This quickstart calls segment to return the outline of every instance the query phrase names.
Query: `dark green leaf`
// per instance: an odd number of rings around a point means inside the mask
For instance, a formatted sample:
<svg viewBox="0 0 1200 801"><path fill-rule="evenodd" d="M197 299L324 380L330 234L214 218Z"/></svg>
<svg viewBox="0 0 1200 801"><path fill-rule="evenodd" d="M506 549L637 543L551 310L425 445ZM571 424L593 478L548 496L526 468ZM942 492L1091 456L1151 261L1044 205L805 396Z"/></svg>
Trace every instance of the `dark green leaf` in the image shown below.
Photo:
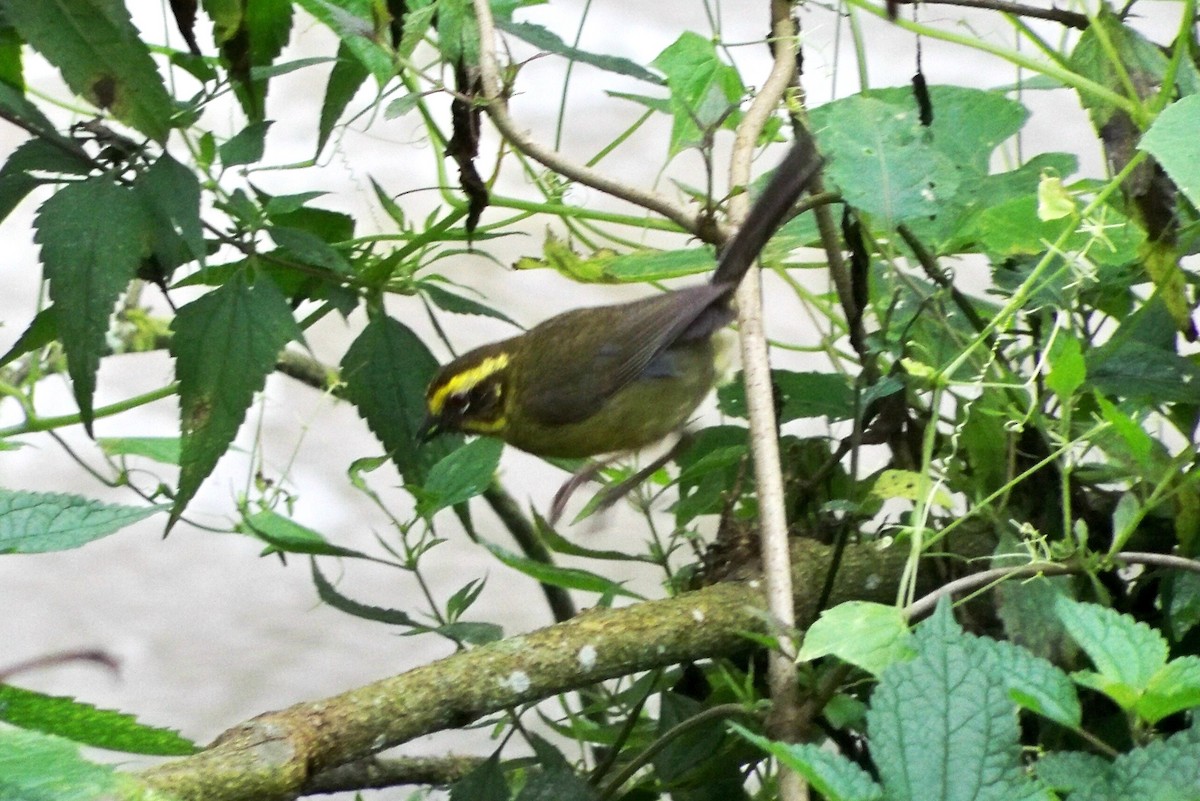
<svg viewBox="0 0 1200 801"><path fill-rule="evenodd" d="M559 535L534 509L532 514L539 538L552 552L570 556L611 561L641 561L641 558L622 551L590 549L577 544Z"/></svg>
<svg viewBox="0 0 1200 801"><path fill-rule="evenodd" d="M146 46L133 24L123 0L5 0L5 10L9 21L25 40L59 70L69 87L97 107L111 111L118 119L159 142L166 141L175 109Z"/></svg>
<svg viewBox="0 0 1200 801"><path fill-rule="evenodd" d="M383 87L394 77L396 68L388 51L376 41L371 3L362 0L300 0L297 4L336 33L340 40L339 59L343 48L353 53L355 58L374 76L379 86Z"/></svg>
<svg viewBox="0 0 1200 801"><path fill-rule="evenodd" d="M0 111L25 127L42 139L54 140L68 148L75 147L70 141L61 135L51 121L13 85L0 80Z"/></svg>
<svg viewBox="0 0 1200 801"><path fill-rule="evenodd" d="M449 791L450 801L509 801L509 794L503 771L500 767L498 757L494 755L452 785Z"/></svg>
<svg viewBox="0 0 1200 801"><path fill-rule="evenodd" d="M498 319L511 324L517 325L512 319L495 309L478 301L452 293L433 282L427 281L420 284L421 290L429 299L435 305L444 310L453 313L484 316Z"/></svg>
<svg viewBox="0 0 1200 801"><path fill-rule="evenodd" d="M564 57L571 61L583 63L607 71L655 84L660 85L665 83L660 77L628 59L584 51L566 44L560 37L542 26L529 23L520 23L501 19L496 20L497 28L521 39L538 49Z"/></svg>
<svg viewBox="0 0 1200 801"><path fill-rule="evenodd" d="M86 175L90 173L93 165L84 153L76 151L73 146L64 148L62 139L57 145L53 139L39 138L24 142L14 150L0 170L0 221L4 220L32 189L43 181L34 173L43 173L54 176L61 175Z"/></svg>
<svg viewBox="0 0 1200 801"><path fill-rule="evenodd" d="M417 510L422 516L430 517L442 509L457 505L483 492L491 483L499 463L503 442L489 437L480 437L448 454L430 469L421 490Z"/></svg>
<svg viewBox="0 0 1200 801"><path fill-rule="evenodd" d="M555 770L535 773L527 781L513 801L595 801L601 797L598 790L573 771Z"/></svg>
<svg viewBox="0 0 1200 801"><path fill-rule="evenodd" d="M52 696L0 683L0 720L25 729L31 729L63 737L82 744L123 752L166 756L191 754L198 750L195 745L174 731L140 724L132 715L97 708L70 698Z"/></svg>
<svg viewBox="0 0 1200 801"><path fill-rule="evenodd" d="M1036 764L1036 771L1039 778L1050 788L1062 792L1073 792L1096 782L1107 783L1111 781L1112 771L1110 762L1096 754L1077 752L1057 752L1044 755Z"/></svg>
<svg viewBox="0 0 1200 801"><path fill-rule="evenodd" d="M141 195L149 210L149 214L155 225L155 240L164 240L177 235L183 242L190 257L203 263L206 253L200 210L200 187L196 174L164 152L147 171L138 177L135 188ZM165 258L159 245L155 249L161 260ZM179 261L170 264L171 268L178 266Z"/></svg>
<svg viewBox="0 0 1200 801"><path fill-rule="evenodd" d="M356 617L396 626L425 628L403 611L378 607L362 604L339 593L320 571L314 558L311 563L312 576L320 599L334 608Z"/></svg>
<svg viewBox="0 0 1200 801"><path fill-rule="evenodd" d="M1113 761L1111 769L1104 781L1096 781L1070 796L1070 801L1130 801L1134 799L1154 799L1158 801L1198 801L1200 795L1200 728L1194 727L1122 754Z"/></svg>
<svg viewBox="0 0 1200 801"><path fill-rule="evenodd" d="M1196 387L1200 386L1200 366L1172 351L1151 346L1136 340L1120 340L1114 339L1086 355L1087 373L1090 384L1100 391L1108 394L1155 403L1176 402L1195 403L1197 396Z"/></svg>
<svg viewBox="0 0 1200 801"><path fill-rule="evenodd" d="M26 730L2 728L0 734L0 791L6 801L95 801L102 798L117 798L120 788L127 785L111 767L90 762L80 756L78 747L68 740Z"/></svg>
<svg viewBox="0 0 1200 801"><path fill-rule="evenodd" d="M0 489L0 553L38 553L71 549L108 535L159 511L162 507L135 507L103 503L75 495L29 492Z"/></svg>
<svg viewBox="0 0 1200 801"><path fill-rule="evenodd" d="M108 456L141 456L165 464L178 465L180 460L181 440L177 437L125 437L121 438L97 438L97 443Z"/></svg>
<svg viewBox="0 0 1200 801"><path fill-rule="evenodd" d="M58 336L56 321L56 314L51 306L37 313L31 323L12 346L7 353L0 357L0 367L4 367L24 354L37 350L53 342Z"/></svg>
<svg viewBox="0 0 1200 801"><path fill-rule="evenodd" d="M468 610L478 597L485 585L485 579L477 578L466 583L447 600L446 607L447 616L452 620L457 619L463 613Z"/></svg>
<svg viewBox="0 0 1200 801"><path fill-rule="evenodd" d="M252 285L246 270L236 273L227 284L181 308L172 323L171 355L176 359L176 373L180 386L181 426L182 438L179 486L171 516L172 525L234 439L256 392L261 390L285 343L302 336L285 298L268 278L260 278Z"/></svg>
<svg viewBox="0 0 1200 801"><path fill-rule="evenodd" d="M851 419L854 413L854 394L852 386L845 376L834 373L802 373L783 370L772 370L772 382L779 396L777 401L780 405L779 423L783 424L792 420L816 417L827 417L832 421ZM730 416L746 419L747 413L742 375L739 371L735 380L718 389L718 405L722 412Z"/></svg>
<svg viewBox="0 0 1200 801"><path fill-rule="evenodd" d="M305 230L283 227L270 227L269 233L277 245L286 251L288 256L300 262L322 268L341 275L351 274L352 269L342 254L315 234Z"/></svg>
<svg viewBox="0 0 1200 801"><path fill-rule="evenodd" d="M407 483L422 484L430 467L453 450L462 438L444 435L423 446L417 442L416 433L425 415L425 389L437 368L437 363L424 344L410 329L394 319L380 315L373 318L347 351L341 363L342 376L346 383L345 396L355 407L392 458Z"/></svg>
<svg viewBox="0 0 1200 801"><path fill-rule="evenodd" d="M1004 624L1005 631L1011 640L1034 654L1057 664L1071 664L1078 651L1055 612L1055 602L1058 597L1068 595L1072 590L1070 577L1052 577L1040 576L1029 580L1004 582L996 588L999 600L999 614ZM1013 564L1010 560L999 564Z"/></svg>
<svg viewBox="0 0 1200 801"><path fill-rule="evenodd" d="M258 162L264 156L265 137L268 130L274 123L270 121L261 121L252 123L217 148L224 168Z"/></svg>
<svg viewBox="0 0 1200 801"><path fill-rule="evenodd" d="M41 246L41 257L49 283L57 330L67 355L68 369L83 421L90 434L96 370L108 346L106 337L116 302L135 274L146 248L150 225L144 206L132 191L112 183L108 177L102 176L66 185L42 205L36 220L36 240Z"/></svg>
<svg viewBox="0 0 1200 801"><path fill-rule="evenodd" d="M345 42L340 42L337 57L328 80L320 114L316 152L314 158L320 155L328 141L336 124L355 95L369 74L362 61L357 58Z"/></svg>
<svg viewBox="0 0 1200 801"><path fill-rule="evenodd" d="M1200 574L1182 571L1172 574L1167 580L1167 588L1163 596L1168 602L1168 620L1172 637L1176 640L1181 639L1200 622Z"/></svg>
<svg viewBox="0 0 1200 801"><path fill-rule="evenodd" d="M625 588L618 583L591 572L580 569L563 567L527 558L511 552L497 545L484 541L483 545L502 563L544 584L612 596L621 596L640 599L639 595Z"/></svg>
<svg viewBox="0 0 1200 801"><path fill-rule="evenodd" d="M794 744L770 740L754 733L739 724L732 723L732 729L758 747L776 757L781 763L803 776L813 788L830 801L879 801L882 797L882 789L863 769L840 754L826 750L814 744Z"/></svg>

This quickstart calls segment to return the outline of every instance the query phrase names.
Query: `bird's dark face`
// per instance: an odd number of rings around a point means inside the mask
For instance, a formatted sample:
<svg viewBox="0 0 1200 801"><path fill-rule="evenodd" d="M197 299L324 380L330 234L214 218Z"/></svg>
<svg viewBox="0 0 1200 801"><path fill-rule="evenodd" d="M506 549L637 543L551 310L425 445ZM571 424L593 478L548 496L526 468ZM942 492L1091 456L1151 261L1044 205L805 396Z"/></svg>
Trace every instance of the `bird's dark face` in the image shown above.
<svg viewBox="0 0 1200 801"><path fill-rule="evenodd" d="M501 436L508 424L506 401L507 397L509 357L508 353L488 347L465 354L442 368L430 384L426 394L426 417L419 434L424 441L441 432L456 432Z"/></svg>

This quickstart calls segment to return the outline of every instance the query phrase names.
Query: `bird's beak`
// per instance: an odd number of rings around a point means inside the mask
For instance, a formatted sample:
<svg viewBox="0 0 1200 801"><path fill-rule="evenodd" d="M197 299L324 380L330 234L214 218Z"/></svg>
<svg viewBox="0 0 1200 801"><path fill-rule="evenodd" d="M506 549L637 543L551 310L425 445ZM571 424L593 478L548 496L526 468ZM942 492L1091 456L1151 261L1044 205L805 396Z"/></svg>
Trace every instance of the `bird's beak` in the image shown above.
<svg viewBox="0 0 1200 801"><path fill-rule="evenodd" d="M416 441L421 444L427 443L441 433L438 419L427 414L422 421L417 430L415 436Z"/></svg>

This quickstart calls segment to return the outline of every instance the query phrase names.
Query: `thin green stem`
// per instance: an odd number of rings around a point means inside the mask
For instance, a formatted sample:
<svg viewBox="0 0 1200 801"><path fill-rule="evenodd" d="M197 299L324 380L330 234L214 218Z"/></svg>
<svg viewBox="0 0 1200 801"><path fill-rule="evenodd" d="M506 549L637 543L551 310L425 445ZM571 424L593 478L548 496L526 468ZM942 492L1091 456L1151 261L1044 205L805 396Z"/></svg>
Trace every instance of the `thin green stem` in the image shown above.
<svg viewBox="0 0 1200 801"><path fill-rule="evenodd" d="M93 413L94 420L109 417L175 395L179 387L178 381L166 386L119 402L95 409ZM0 439L25 434L50 430L81 423L82 419L80 414L72 414L44 418L32 417L24 423L0 429Z"/></svg>

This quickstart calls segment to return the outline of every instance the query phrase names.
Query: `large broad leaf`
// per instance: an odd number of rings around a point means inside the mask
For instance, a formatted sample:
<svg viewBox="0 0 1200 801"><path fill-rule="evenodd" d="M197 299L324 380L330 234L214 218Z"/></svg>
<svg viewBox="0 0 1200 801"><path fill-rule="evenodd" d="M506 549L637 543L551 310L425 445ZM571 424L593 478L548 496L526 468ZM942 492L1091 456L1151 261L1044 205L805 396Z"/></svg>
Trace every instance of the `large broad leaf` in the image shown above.
<svg viewBox="0 0 1200 801"><path fill-rule="evenodd" d="M103 503L76 495L29 492L0 489L0 553L39 553L75 548L113 533L158 511L162 507L135 507Z"/></svg>
<svg viewBox="0 0 1200 801"><path fill-rule="evenodd" d="M1193 205L1200 206L1200 138L1196 135L1200 127L1200 95L1189 95L1168 106L1140 140L1139 148L1150 152Z"/></svg>
<svg viewBox="0 0 1200 801"><path fill-rule="evenodd" d="M0 793L6 799L25 801L93 801L100 798L118 798L120 789L132 790L132 780L124 779L110 767L90 762L80 756L78 746L64 739L30 731L4 728L0 730Z"/></svg>
<svg viewBox="0 0 1200 801"><path fill-rule="evenodd" d="M116 751L164 756L192 754L197 750L195 745L174 731L140 724L133 716L124 713L102 709L69 698L52 696L8 685L0 685L0 719L13 725L67 738L75 742Z"/></svg>
<svg viewBox="0 0 1200 801"><path fill-rule="evenodd" d="M30 139L15 149L0 170L0 221L6 218L21 200L42 181L33 173L86 175L92 170L92 162L83 154L47 138Z"/></svg>
<svg viewBox="0 0 1200 801"><path fill-rule="evenodd" d="M172 325L171 353L176 358L176 373L180 386L181 424L181 465L179 485L169 525L173 525L235 437L256 391L261 390L284 345L301 334L285 298L269 279L261 278L251 285L247 271L239 271L225 285L181 308Z"/></svg>
<svg viewBox="0 0 1200 801"><path fill-rule="evenodd" d="M1195 727L1120 755L1112 762L1111 769L1080 791L1070 794L1070 801L1127 801L1131 799L1194 800L1200 796L1200 729Z"/></svg>
<svg viewBox="0 0 1200 801"><path fill-rule="evenodd" d="M348 350L341 364L343 379L346 383L345 396L353 403L372 431L383 445L407 482L421 484L431 466L449 453L462 438L443 435L425 446L417 442L417 432L425 415L425 389L437 368L437 362L421 340L403 324L380 314L372 319Z"/></svg>
<svg viewBox="0 0 1200 801"><path fill-rule="evenodd" d="M1052 798L1026 775L1022 763L1018 724L1001 661L992 647L995 643L963 634L951 618L948 604L941 604L935 616L916 629L917 658L893 665L884 672L872 698L867 720L872 754L887 797L896 801L1019 801Z"/></svg>
<svg viewBox="0 0 1200 801"><path fill-rule="evenodd" d="M189 260L204 261L205 247L200 210L201 191L196 174L168 154L164 153L138 178L135 186L148 206L150 216L154 223L154 251L167 269L171 269ZM182 253L177 245L180 241L183 245Z"/></svg>
<svg viewBox="0 0 1200 801"><path fill-rule="evenodd" d="M4 7L8 20L29 44L60 70L69 87L98 107L109 110L120 120L159 142L166 141L175 107L150 56L148 48L132 23L125 3L120 0L6 0Z"/></svg>
<svg viewBox="0 0 1200 801"><path fill-rule="evenodd" d="M90 434L95 377L101 356L107 351L106 337L116 301L134 276L147 247L150 225L145 207L134 192L100 176L65 186L42 205L37 215L35 240L41 245L41 257L54 303L56 328L67 355L68 370L83 421Z"/></svg>

